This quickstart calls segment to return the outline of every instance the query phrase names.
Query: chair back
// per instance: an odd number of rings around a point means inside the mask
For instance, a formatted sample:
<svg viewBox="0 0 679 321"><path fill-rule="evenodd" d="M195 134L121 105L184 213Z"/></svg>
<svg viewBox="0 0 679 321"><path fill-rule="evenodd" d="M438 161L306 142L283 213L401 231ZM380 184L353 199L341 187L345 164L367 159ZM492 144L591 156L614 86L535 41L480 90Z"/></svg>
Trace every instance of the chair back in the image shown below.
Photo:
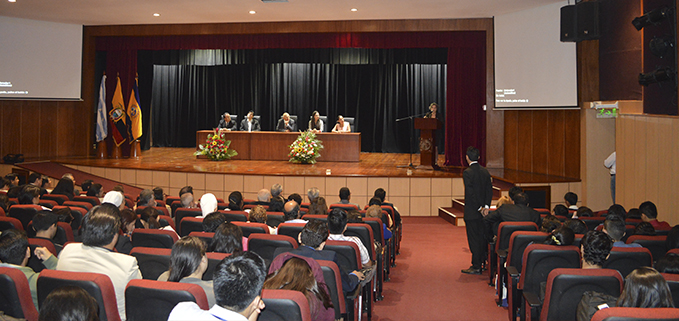
<svg viewBox="0 0 679 321"><path fill-rule="evenodd" d="M189 235L193 232L200 232L204 230L202 225L204 218L202 217L184 217L181 221L179 230L181 231L180 236L185 237L183 236Z"/></svg>
<svg viewBox="0 0 679 321"><path fill-rule="evenodd" d="M267 225L263 223L242 222L240 221L232 221L231 223L240 227L243 233L243 237L248 237L253 234L269 234L269 229Z"/></svg>
<svg viewBox="0 0 679 321"><path fill-rule="evenodd" d="M601 309L594 314L591 321L660 321L679 320L679 309L675 308L637 308L615 307L605 309Z"/></svg>
<svg viewBox="0 0 679 321"><path fill-rule="evenodd" d="M306 225L303 223L282 223L278 225L278 235L284 235L288 236L292 238L296 241L298 240L298 236L304 227Z"/></svg>
<svg viewBox="0 0 679 321"><path fill-rule="evenodd" d="M307 220L312 220L312 219L316 220L320 220L326 222L327 222L327 215L315 214L305 214L302 218L302 219Z"/></svg>
<svg viewBox="0 0 679 321"><path fill-rule="evenodd" d="M174 215L175 225L179 228L178 233L183 233L181 230L181 222L184 217L191 217L202 216L202 212L201 209L197 208L176 208ZM185 234L179 234L182 235L187 235Z"/></svg>
<svg viewBox="0 0 679 321"><path fill-rule="evenodd" d="M370 254L370 259L374 261L376 257L375 248L373 244L374 240L374 236L372 228L368 224L362 223L348 223L344 235L349 236L355 236L359 238L363 244Z"/></svg>
<svg viewBox="0 0 679 321"><path fill-rule="evenodd" d="M563 246L539 244L532 244L527 246L523 254L523 262L521 274L519 281L518 288L522 289L526 292L539 293L541 282L546 282L548 276L551 271L557 268L580 268L580 253L578 248L574 246Z"/></svg>
<svg viewBox="0 0 679 321"><path fill-rule="evenodd" d="M335 312L335 319L338 320L342 318L342 314L346 314L346 303L345 301L342 287L341 276L339 268L333 261L321 260L317 260L323 272L324 280L327 286Z"/></svg>
<svg viewBox="0 0 679 321"><path fill-rule="evenodd" d="M18 204L10 207L9 209L8 216L18 219L21 223L23 227L27 227L32 220L35 215L40 211L42 211L42 207L38 205L28 204Z"/></svg>
<svg viewBox="0 0 679 321"><path fill-rule="evenodd" d="M72 207L72 206L79 207L80 207L86 210L87 211L91 210L94 206L88 202L72 201L66 201L60 205Z"/></svg>
<svg viewBox="0 0 679 321"><path fill-rule="evenodd" d="M220 210L219 213L223 214L227 221L232 222L232 221L247 222L249 216L247 212L243 211L230 211Z"/></svg>
<svg viewBox="0 0 679 321"><path fill-rule="evenodd" d="M67 196L58 194L45 194L39 197L41 198L39 199L52 200L58 203L56 204L62 205L65 201L69 201L69 199Z"/></svg>
<svg viewBox="0 0 679 321"><path fill-rule="evenodd" d="M94 196L85 196L77 195L79 196L74 196L73 202L74 201L81 202L85 202L89 203L93 206L101 205L100 204L100 199Z"/></svg>
<svg viewBox="0 0 679 321"><path fill-rule="evenodd" d="M523 259L523 254L527 246L532 243L537 244L542 243L549 234L547 233L535 231L517 231L511 235L508 249L507 260L507 266L514 266L518 271L522 271Z"/></svg>
<svg viewBox="0 0 679 321"><path fill-rule="evenodd" d="M28 238L29 243L30 245L34 245L38 247L45 247L51 253L56 257L57 257L59 253L56 249L55 245L49 240L41 238Z"/></svg>
<svg viewBox="0 0 679 321"><path fill-rule="evenodd" d="M156 210L159 216L163 216L170 217L170 213L169 212L165 206L154 206L153 208ZM136 214L141 214L141 213L147 206L138 206L135 211Z"/></svg>
<svg viewBox="0 0 679 321"><path fill-rule="evenodd" d="M264 289L262 292L262 298L266 306L259 316L258 321L311 321L311 313L308 301L304 295L298 291L276 289L278 290Z"/></svg>
<svg viewBox="0 0 679 321"><path fill-rule="evenodd" d="M23 318L30 321L38 321L38 312L33 302L31 292L28 281L24 273L19 269L8 267L0 267L0 299L0 311L3 311L5 314L15 318Z"/></svg>
<svg viewBox="0 0 679 321"><path fill-rule="evenodd" d="M360 252L357 246L354 242L348 241L337 241L327 240L324 249L325 250L335 251L337 260L341 268L348 272L361 269L362 265L360 257Z"/></svg>
<svg viewBox="0 0 679 321"><path fill-rule="evenodd" d="M194 232L189 233L189 236L194 236L199 238L205 242L206 246L210 247L209 246L212 242L212 240L215 234L214 232L212 232L192 231Z"/></svg>
<svg viewBox="0 0 679 321"><path fill-rule="evenodd" d="M278 235L255 233L257 234L251 234L248 238L248 250L256 253L262 257L265 261L268 268L274 257L274 253L277 248L294 249L298 247L297 241L286 235Z"/></svg>
<svg viewBox="0 0 679 321"><path fill-rule="evenodd" d="M132 237L132 247L143 247L166 248L171 249L173 244L179 239L175 232L171 231L156 229L135 229L134 233Z"/></svg>
<svg viewBox="0 0 679 321"><path fill-rule="evenodd" d="M213 274L216 267L218 263L222 261L225 258L231 255L231 253L223 253L209 252L206 254L208 258L208 267L202 278L202 280L207 281L213 280Z"/></svg>
<svg viewBox="0 0 679 321"><path fill-rule="evenodd" d="M623 278L618 271L609 269L556 268L549 273L547 283L543 307L540 316L540 320L550 320L575 321L577 308L585 291L594 291L610 295L616 297L620 296L623 285Z"/></svg>
<svg viewBox="0 0 679 321"><path fill-rule="evenodd" d="M57 232L54 238L55 241L59 244L63 244L67 242L73 242L75 241L74 234L72 228L68 223L62 222L57 222Z"/></svg>
<svg viewBox="0 0 679 321"><path fill-rule="evenodd" d="M664 257L667 251L665 243L667 236L665 235L652 236L642 235L632 235L627 239L626 244L637 243L641 245L645 248L649 249L652 254L654 263L660 258Z"/></svg>
<svg viewBox="0 0 679 321"><path fill-rule="evenodd" d="M651 253L647 248L639 247L630 248L622 247L614 247L611 251L609 256L603 264L603 268L618 270L624 278L635 269L644 266L653 266L653 257Z"/></svg>
<svg viewBox="0 0 679 321"><path fill-rule="evenodd" d="M536 223L532 222L519 222L513 221L511 222L501 222L498 227L497 235L497 239L495 243L495 250L505 250L509 248L510 239L513 233L517 231L538 231L538 227Z"/></svg>
<svg viewBox="0 0 679 321"><path fill-rule="evenodd" d="M127 321L167 320L172 309L180 302L190 301L197 303L201 309L206 310L210 308L204 291L199 285L175 282L164 282L152 280L142 280L136 279L130 281L125 290L126 312Z"/></svg>
<svg viewBox="0 0 679 321"><path fill-rule="evenodd" d="M60 271L46 269L41 272L37 282L37 292L39 305L41 306L47 296L55 289L60 287L69 285L81 287L91 295L96 300L99 307L99 318L103 321L120 321L121 319L119 314L115 291L110 279L107 275L96 273Z"/></svg>
<svg viewBox="0 0 679 321"><path fill-rule="evenodd" d="M605 221L605 217L579 217L580 221L581 220L587 225L588 231L593 231L597 228L596 227L603 223Z"/></svg>
<svg viewBox="0 0 679 321"><path fill-rule="evenodd" d="M267 225L271 226L276 227L285 221L284 213L280 212L267 212Z"/></svg>
<svg viewBox="0 0 679 321"><path fill-rule="evenodd" d="M351 204L333 203L335 204L331 204L328 209L328 213L329 212L333 210L331 209L338 208L342 209L346 211L353 210L360 210L360 208L358 206Z"/></svg>
<svg viewBox="0 0 679 321"><path fill-rule="evenodd" d="M5 216L0 216L0 232L3 231L10 229L24 230L24 229L23 225L19 219L11 217Z"/></svg>
<svg viewBox="0 0 679 321"><path fill-rule="evenodd" d="M363 222L371 227L375 241L382 245L385 245L383 233L383 224L382 220L378 218L366 217L364 219L363 217Z"/></svg>
<svg viewBox="0 0 679 321"><path fill-rule="evenodd" d="M165 249L146 247L134 247L129 254L136 258L141 272L144 279L153 280L157 280L162 273L169 270L171 251L171 249Z"/></svg>
<svg viewBox="0 0 679 321"><path fill-rule="evenodd" d="M57 206L59 205L56 201L44 199L40 199L38 205L50 208L51 209L55 207L53 206Z"/></svg>
<svg viewBox="0 0 679 321"><path fill-rule="evenodd" d="M679 274L664 273L660 273L665 279L669 287L670 291L672 294L672 296L675 307L679 307Z"/></svg>

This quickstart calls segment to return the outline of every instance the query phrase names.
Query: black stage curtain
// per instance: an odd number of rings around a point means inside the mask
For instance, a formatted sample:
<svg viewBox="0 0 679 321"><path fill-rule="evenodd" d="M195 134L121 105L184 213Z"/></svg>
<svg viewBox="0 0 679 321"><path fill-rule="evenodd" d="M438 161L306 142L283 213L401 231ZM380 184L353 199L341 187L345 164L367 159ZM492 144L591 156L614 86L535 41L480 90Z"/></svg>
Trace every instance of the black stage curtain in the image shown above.
<svg viewBox="0 0 679 321"><path fill-rule="evenodd" d="M303 131L313 110L318 110L320 114L328 116L327 128L334 126L337 115L356 118L353 131L361 132L363 152L415 152L417 139L410 140L412 123L408 121L396 122L397 118L424 113L428 105L434 101L445 107L447 49L378 50L374 49L307 49L303 50L205 50L159 51L153 53L153 67L151 109L153 147L195 147L195 131L216 127L222 113L228 112L239 116L239 123L248 110L254 110L256 115L261 115L262 130L273 130L283 111L298 116L298 128ZM439 150L444 151L444 130L440 130Z"/></svg>

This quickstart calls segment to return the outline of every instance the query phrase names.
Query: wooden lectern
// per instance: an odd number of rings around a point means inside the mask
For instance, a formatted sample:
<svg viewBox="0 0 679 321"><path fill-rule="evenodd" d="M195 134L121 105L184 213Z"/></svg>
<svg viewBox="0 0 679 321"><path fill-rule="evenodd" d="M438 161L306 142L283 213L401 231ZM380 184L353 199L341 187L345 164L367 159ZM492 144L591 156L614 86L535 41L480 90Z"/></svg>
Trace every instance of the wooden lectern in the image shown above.
<svg viewBox="0 0 679 321"><path fill-rule="evenodd" d="M414 128L420 130L420 139L419 143L420 157L420 165L416 168L421 169L431 169L438 168L437 162L438 154L437 150L436 131L437 130L443 127L440 120L433 118L416 118L414 121Z"/></svg>

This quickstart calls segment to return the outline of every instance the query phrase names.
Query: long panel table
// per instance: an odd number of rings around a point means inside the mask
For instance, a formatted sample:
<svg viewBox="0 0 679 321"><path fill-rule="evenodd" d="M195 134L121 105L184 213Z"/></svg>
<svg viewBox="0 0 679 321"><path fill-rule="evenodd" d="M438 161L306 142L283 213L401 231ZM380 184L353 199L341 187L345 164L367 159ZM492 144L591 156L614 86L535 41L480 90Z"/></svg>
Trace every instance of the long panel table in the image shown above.
<svg viewBox="0 0 679 321"><path fill-rule="evenodd" d="M300 134L296 132L272 132L266 131L252 132L230 131L225 134L226 139L231 141L230 148L235 149L239 154L232 159L247 160L288 160L289 146ZM324 148L321 152L321 157L317 159L319 161L352 162L359 162L359 158L361 147L361 140L360 133L318 133L317 138L322 141ZM196 150L199 144L205 144L208 134L215 132L212 130L201 130L196 132Z"/></svg>

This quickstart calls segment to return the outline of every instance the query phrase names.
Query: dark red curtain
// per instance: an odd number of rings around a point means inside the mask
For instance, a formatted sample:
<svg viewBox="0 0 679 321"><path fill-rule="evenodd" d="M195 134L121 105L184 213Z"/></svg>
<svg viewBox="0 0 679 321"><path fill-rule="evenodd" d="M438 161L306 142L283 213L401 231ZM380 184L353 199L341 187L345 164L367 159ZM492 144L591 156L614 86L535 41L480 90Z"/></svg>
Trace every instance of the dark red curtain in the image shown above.
<svg viewBox="0 0 679 321"><path fill-rule="evenodd" d="M136 72L136 60L137 50L213 49L248 49L293 48L299 49L314 48L448 48L448 75L446 111L446 166L465 166L464 155L467 146L476 146L485 156L485 114L483 110L486 94L486 53L486 31L453 31L451 32L387 32L365 33L322 33L288 34L234 35L129 37L98 37L97 42L97 51L107 51L107 103L110 103L115 87L115 74L120 73L124 97L127 103Z"/></svg>

